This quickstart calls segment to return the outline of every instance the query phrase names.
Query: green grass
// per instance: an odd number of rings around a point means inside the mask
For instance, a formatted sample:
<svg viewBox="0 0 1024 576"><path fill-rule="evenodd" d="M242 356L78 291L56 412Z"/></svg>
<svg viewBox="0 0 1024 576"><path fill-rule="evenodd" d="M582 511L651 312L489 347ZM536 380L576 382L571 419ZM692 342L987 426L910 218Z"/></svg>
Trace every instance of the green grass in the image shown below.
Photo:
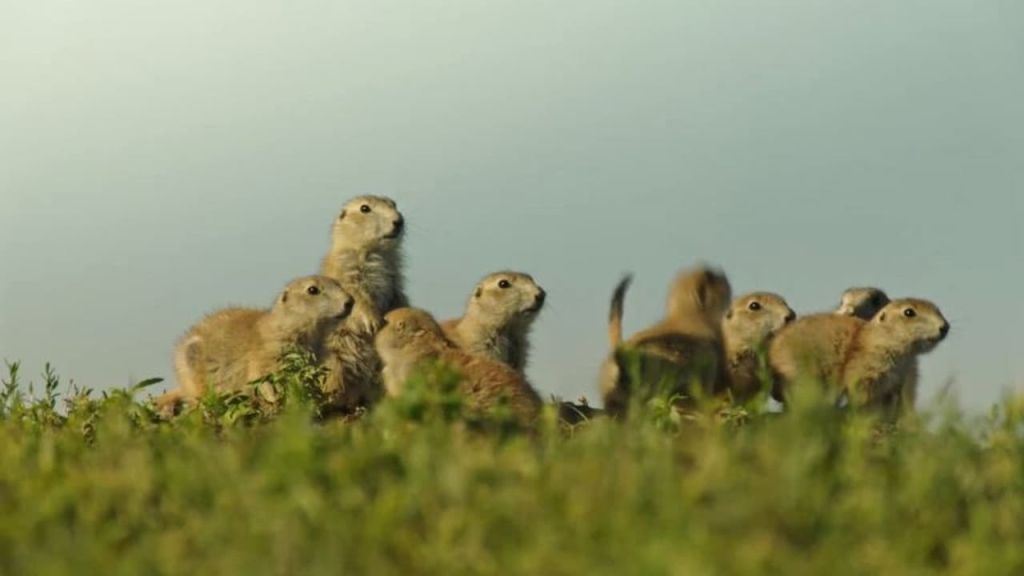
<svg viewBox="0 0 1024 576"><path fill-rule="evenodd" d="M74 389L59 399L60 381L49 368L31 397L16 369L0 391L0 574L788 574L1023 574L1024 566L1024 400L1007 399L987 417L970 420L952 408L887 429L865 417L841 413L813 402L781 416L734 409L725 416L681 418L658 401L625 424L601 419L571 429L560 425L551 410L535 430L521 430L502 418L483 420L462 415L450 374L438 369L419 378L409 399L385 404L354 423L318 417L314 370L298 360L268 382L276 402L235 395L207 397L197 408L169 422L160 421L144 401L141 389L92 394Z"/></svg>

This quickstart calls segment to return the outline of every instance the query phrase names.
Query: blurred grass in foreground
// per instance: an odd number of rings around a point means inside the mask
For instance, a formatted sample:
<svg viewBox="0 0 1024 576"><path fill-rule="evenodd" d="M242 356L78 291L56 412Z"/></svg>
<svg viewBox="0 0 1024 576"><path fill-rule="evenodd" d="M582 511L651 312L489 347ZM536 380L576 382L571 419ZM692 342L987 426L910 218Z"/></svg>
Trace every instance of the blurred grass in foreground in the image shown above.
<svg viewBox="0 0 1024 576"><path fill-rule="evenodd" d="M986 418L968 419L951 405L893 428L810 401L783 415L736 407L723 415L682 418L656 398L640 416L623 423L600 418L571 429L559 424L553 407L535 430L521 430L500 417L485 420L462 414L451 373L436 368L415 379L408 399L386 403L354 423L320 417L316 389L317 371L295 358L253 394L209 395L195 408L169 422L161 421L146 403L132 399L147 385L95 395L78 389L59 399L60 380L48 366L35 395L25 395L17 365L12 365L0 393L0 574L830 574L1023 574L1024 565L1024 400L1008 398Z"/></svg>

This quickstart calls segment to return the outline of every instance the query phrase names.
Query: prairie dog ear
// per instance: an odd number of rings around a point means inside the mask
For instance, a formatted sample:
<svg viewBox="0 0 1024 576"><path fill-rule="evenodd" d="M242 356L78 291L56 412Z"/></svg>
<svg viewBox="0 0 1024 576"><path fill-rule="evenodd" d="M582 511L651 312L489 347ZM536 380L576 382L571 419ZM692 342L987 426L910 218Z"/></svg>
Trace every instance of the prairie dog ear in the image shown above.
<svg viewBox="0 0 1024 576"><path fill-rule="evenodd" d="M884 312L879 315L879 322L885 322L886 320L886 316L887 316L885 312Z"/></svg>
<svg viewBox="0 0 1024 576"><path fill-rule="evenodd" d="M702 282L698 290L698 301L701 308L707 308L709 300L710 292L710 288L708 282Z"/></svg>
<svg viewBox="0 0 1024 576"><path fill-rule="evenodd" d="M482 295L483 289L479 287L475 290L474 297L475 298L479 299Z"/></svg>
<svg viewBox="0 0 1024 576"><path fill-rule="evenodd" d="M726 312L725 317L727 320L731 320L733 318L734 314L733 310L731 309L730 309Z"/></svg>
<svg viewBox="0 0 1024 576"><path fill-rule="evenodd" d="M286 289L281 295L280 297L280 301L282 304L287 303L287 302L289 298L289 293Z"/></svg>
<svg viewBox="0 0 1024 576"><path fill-rule="evenodd" d="M338 218L339 220L343 220L345 218L347 210L343 208Z"/></svg>

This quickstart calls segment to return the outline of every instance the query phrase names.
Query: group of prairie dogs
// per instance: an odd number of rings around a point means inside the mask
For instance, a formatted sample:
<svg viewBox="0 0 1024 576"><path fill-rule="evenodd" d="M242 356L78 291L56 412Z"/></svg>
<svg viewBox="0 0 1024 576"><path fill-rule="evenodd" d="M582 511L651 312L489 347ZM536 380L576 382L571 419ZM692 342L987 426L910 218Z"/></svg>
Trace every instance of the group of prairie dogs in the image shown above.
<svg viewBox="0 0 1024 576"><path fill-rule="evenodd" d="M404 218L393 199L364 195L348 201L333 222L330 247L317 274L290 281L269 309L226 308L206 316L178 341L173 357L178 386L156 400L167 412L202 395L206 389L237 390L275 370L282 352L296 348L312 353L328 374L323 389L333 410L346 413L368 408L384 397L400 396L409 377L427 363L445 363L463 376L459 390L468 409L482 414L501 407L524 420L532 420L541 412L542 398L525 378L531 326L544 306L546 293L527 273L499 272L488 275L474 287L462 317L438 323L427 311L410 307L404 292L402 248ZM622 416L633 402L642 402L655 393L667 393L685 403L689 399L728 397L741 403L757 396L766 382L772 382L772 397L782 402L806 380L828 385L834 398L857 406L912 407L916 390L917 356L930 350L947 335L950 326L934 304L918 299L890 300L878 289L848 289L837 311L798 319L783 297L761 291L733 300L731 286L722 272L702 266L682 272L671 287L664 320L624 341L620 331L628 277L613 294L610 323L611 354L600 369L600 387L607 412Z"/></svg>

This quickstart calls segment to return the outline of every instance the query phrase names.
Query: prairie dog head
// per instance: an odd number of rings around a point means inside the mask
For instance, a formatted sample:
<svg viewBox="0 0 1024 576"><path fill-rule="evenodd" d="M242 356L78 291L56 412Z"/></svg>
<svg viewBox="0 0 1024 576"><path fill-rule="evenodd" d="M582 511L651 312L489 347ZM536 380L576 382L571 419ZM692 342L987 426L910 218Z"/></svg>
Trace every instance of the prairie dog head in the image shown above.
<svg viewBox="0 0 1024 576"><path fill-rule="evenodd" d="M699 266L679 273L670 290L667 309L669 318L678 319L700 318L710 326L718 327L732 300L732 291L730 283L722 271L705 266Z"/></svg>
<svg viewBox="0 0 1024 576"><path fill-rule="evenodd" d="M335 220L332 230L332 239L335 248L348 247L397 247L403 237L405 228L403 216L392 199L379 196L359 196L348 201Z"/></svg>
<svg viewBox="0 0 1024 576"><path fill-rule="evenodd" d="M375 345L383 361L403 355L418 355L443 349L448 346L443 330L434 318L426 311L415 308L401 308L392 311L385 315L383 325L375 337Z"/></svg>
<svg viewBox="0 0 1024 576"><path fill-rule="evenodd" d="M774 333L796 319L796 314L790 307L784 298L774 293L759 292L742 296L734 301L722 320L722 330L727 342L749 348L761 345Z"/></svg>
<svg viewBox="0 0 1024 576"><path fill-rule="evenodd" d="M901 351L917 354L927 353L934 349L949 333L950 325L936 305L926 300L916 299L900 299L889 302L870 322L874 332L885 334L883 341Z"/></svg>
<svg viewBox="0 0 1024 576"><path fill-rule="evenodd" d="M390 397L400 396L403 392L407 381L421 363L437 356L451 345L446 339L442 329L433 317L423 310L412 308L400 308L385 314L383 327L376 334L374 344L383 365L381 376L386 394Z"/></svg>
<svg viewBox="0 0 1024 576"><path fill-rule="evenodd" d="M835 313L840 315L853 316L866 320L870 320L891 301L882 289L871 287L854 287L846 290L842 295L840 304Z"/></svg>
<svg viewBox="0 0 1024 576"><path fill-rule="evenodd" d="M489 275L477 284L467 306L467 315L496 327L503 327L513 323L528 324L532 322L543 308L546 298L546 293L529 274L505 271Z"/></svg>
<svg viewBox="0 0 1024 576"><path fill-rule="evenodd" d="M354 306L354 298L344 290L336 280L322 276L306 276L292 281L287 285L274 304L271 313L282 327L292 330L314 330L322 325L340 322L349 316Z"/></svg>

